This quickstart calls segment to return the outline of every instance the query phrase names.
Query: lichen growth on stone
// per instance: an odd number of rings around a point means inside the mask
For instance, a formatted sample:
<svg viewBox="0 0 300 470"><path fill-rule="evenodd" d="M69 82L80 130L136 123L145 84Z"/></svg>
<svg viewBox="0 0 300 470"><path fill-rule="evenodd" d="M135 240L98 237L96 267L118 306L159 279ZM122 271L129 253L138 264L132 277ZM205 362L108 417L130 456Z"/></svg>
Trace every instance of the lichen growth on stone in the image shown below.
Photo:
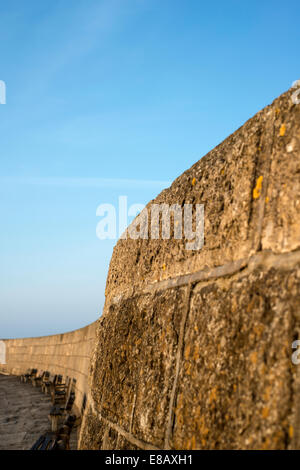
<svg viewBox="0 0 300 470"><path fill-rule="evenodd" d="M281 138L282 137L285 135L286 131L286 125L284 124L282 124L280 128L279 134Z"/></svg>
<svg viewBox="0 0 300 470"><path fill-rule="evenodd" d="M256 186L253 191L253 197L254 199L258 199L260 197L261 193L263 178L263 176L259 176L256 183Z"/></svg>

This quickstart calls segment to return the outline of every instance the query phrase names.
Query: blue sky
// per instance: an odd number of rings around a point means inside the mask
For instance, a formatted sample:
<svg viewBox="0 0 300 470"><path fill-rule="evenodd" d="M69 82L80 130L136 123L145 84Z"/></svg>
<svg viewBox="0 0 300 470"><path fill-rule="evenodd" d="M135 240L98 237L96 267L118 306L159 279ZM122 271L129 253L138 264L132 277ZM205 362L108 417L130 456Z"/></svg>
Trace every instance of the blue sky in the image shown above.
<svg viewBox="0 0 300 470"><path fill-rule="evenodd" d="M258 111L291 86L292 82L299 78L299 31L300 5L298 1L225 1L204 2L196 0L13 0L9 2L0 1L0 77L7 85L7 104L0 106L0 206L1 220L0 243L0 337L36 336L62 332L82 327L99 317L103 306L106 275L114 241L96 238L96 208L102 203L117 204L119 195L127 195L129 204L148 202L174 179Z"/></svg>

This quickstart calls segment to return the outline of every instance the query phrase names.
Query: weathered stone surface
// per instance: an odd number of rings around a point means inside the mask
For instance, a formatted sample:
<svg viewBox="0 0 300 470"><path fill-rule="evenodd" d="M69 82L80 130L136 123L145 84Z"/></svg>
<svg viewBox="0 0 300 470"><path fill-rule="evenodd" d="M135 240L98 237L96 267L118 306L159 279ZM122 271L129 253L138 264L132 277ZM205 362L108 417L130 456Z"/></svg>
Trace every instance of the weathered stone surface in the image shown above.
<svg viewBox="0 0 300 470"><path fill-rule="evenodd" d="M175 240L172 226L170 240L120 240L115 247L108 275L104 313L99 325L97 345L91 364L91 391L89 412L85 417L81 433L81 448L120 448L225 449L300 448L300 373L291 360L293 340L299 337L300 261L300 219L300 154L299 150L300 108L292 103L290 90L259 113L182 175L147 206L149 211L152 204L205 204L205 242L201 251L188 251L185 247L187 240Z"/></svg>
<svg viewBox="0 0 300 470"><path fill-rule="evenodd" d="M101 415L112 423L118 423L125 431L133 433L137 438L158 446L164 446L164 426L167 416L171 390L174 376L176 353L180 328L181 313L185 305L187 294L187 288L178 289L170 289L162 293L149 294L125 300L116 305L111 305L108 314L102 321L96 356L93 366L93 380L91 386L91 394L97 409L101 409Z"/></svg>
<svg viewBox="0 0 300 470"><path fill-rule="evenodd" d="M299 145L300 107L293 104L289 92L276 99L272 105L265 108L227 139L175 180L171 187L165 190L153 201L148 204L149 220L151 204L205 204L205 243L200 256L197 251L189 251L185 249L187 239L153 240L120 240L116 245L110 265L107 283L107 297L122 293L133 285L144 284L182 274L194 272L207 266L212 267L246 257L259 247L262 220L266 204L269 210L277 207L283 217L291 201L299 211L298 196L294 198L299 182L297 170L300 164ZM293 216L297 215L294 209L284 227L293 226L293 234L297 229ZM285 136L281 136L282 129L282 125L286 126ZM281 240L282 236L274 233L275 240ZM266 236L270 236L271 227L269 223ZM284 201L279 203L278 199L283 196L285 190ZM278 222L278 213L272 215ZM299 234L291 235L298 240ZM266 248L271 247L266 242ZM266 196L270 200L266 203Z"/></svg>
<svg viewBox="0 0 300 470"><path fill-rule="evenodd" d="M300 248L300 232L299 228L300 208L300 106L294 104L283 96L277 101L275 110L274 133L272 144L272 150L271 154L265 156L271 160L265 203L265 212L262 237L262 249L271 249L275 252L286 252Z"/></svg>
<svg viewBox="0 0 300 470"><path fill-rule="evenodd" d="M81 436L81 449L98 450L102 449L103 439L106 428L100 417L94 415L90 407L88 407L86 411L84 420L85 432Z"/></svg>
<svg viewBox="0 0 300 470"><path fill-rule="evenodd" d="M252 272L248 271L230 280L223 279L205 286L197 284L193 292L186 330L185 341L175 412L175 424L172 447L186 449L204 448L229 449L282 449L291 444L291 430L294 426L292 410L293 388L293 368L291 360L291 345L299 327L300 295L300 263L292 271L271 268L266 272L263 267L258 267ZM274 286L280 286L279 292Z"/></svg>

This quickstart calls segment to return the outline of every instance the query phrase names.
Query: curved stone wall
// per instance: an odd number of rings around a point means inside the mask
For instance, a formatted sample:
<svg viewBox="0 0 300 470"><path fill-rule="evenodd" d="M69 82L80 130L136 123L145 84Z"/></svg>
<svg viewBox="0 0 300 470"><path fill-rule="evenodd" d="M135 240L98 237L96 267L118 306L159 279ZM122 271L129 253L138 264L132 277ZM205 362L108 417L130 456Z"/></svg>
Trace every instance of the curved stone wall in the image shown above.
<svg viewBox="0 0 300 470"><path fill-rule="evenodd" d="M149 212L152 204L205 204L205 240L203 248L197 251L186 251L186 239L176 240L172 223L170 240L121 239L115 247L109 269L104 312L99 322L96 348L91 362L90 391L79 446L84 449L274 449L300 448L300 374L291 360L293 341L299 337L300 324L300 106L293 104L290 90L260 112L182 175L146 207Z"/></svg>
<svg viewBox="0 0 300 470"><path fill-rule="evenodd" d="M146 207L149 214L153 204L204 204L204 245L201 250L190 251L186 249L187 240L174 238L174 219L171 219L171 239L121 239L115 247L108 274L104 312L99 321L74 332L41 338L5 340L7 365L0 365L0 372L19 374L32 367L74 377L77 381L76 403L79 410L88 396L78 445L82 449L268 449L300 448L300 369L292 361L292 343L300 336L300 106L293 103L290 90L260 112L177 179Z"/></svg>
<svg viewBox="0 0 300 470"><path fill-rule="evenodd" d="M49 371L54 374L61 374L65 377L68 376L76 379L76 393L75 406L80 413L88 394L88 377L91 354L95 344L96 327L97 321L85 327L71 332L62 334L42 337L4 340L6 352L6 365L0 363L0 372L15 375L20 375L25 372L30 368L35 368L39 370Z"/></svg>

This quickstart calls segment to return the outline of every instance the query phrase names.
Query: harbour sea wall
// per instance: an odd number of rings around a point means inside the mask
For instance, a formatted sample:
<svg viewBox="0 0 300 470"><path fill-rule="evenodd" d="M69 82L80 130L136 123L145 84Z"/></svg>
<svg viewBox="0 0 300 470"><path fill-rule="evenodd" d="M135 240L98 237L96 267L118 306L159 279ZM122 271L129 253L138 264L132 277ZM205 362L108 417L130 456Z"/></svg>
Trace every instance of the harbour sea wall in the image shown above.
<svg viewBox="0 0 300 470"><path fill-rule="evenodd" d="M292 98L294 91L290 89L261 111L185 172L145 208L150 214L152 204L178 205L197 204L204 206L204 243L200 250L186 250L186 238L176 239L173 218L168 239L135 238L120 239L114 249L107 278L105 306L101 318L93 324L75 332L49 337L7 341L7 365L0 367L0 371L19 375L30 366L76 377L78 385L77 407L84 409L79 442L79 449L300 449L300 367L292 361L293 343L300 338L300 106Z"/></svg>
<svg viewBox="0 0 300 470"><path fill-rule="evenodd" d="M293 100L294 90L289 90L261 111L180 176L147 207L149 215L153 204L204 205L204 244L200 250L186 250L186 238L176 239L172 221L170 239L121 239L115 246L108 274L104 312L99 322L95 353L91 362L90 393L81 430L80 449L283 449L300 448L300 366L292 362L293 342L299 338L300 328L300 105Z"/></svg>

